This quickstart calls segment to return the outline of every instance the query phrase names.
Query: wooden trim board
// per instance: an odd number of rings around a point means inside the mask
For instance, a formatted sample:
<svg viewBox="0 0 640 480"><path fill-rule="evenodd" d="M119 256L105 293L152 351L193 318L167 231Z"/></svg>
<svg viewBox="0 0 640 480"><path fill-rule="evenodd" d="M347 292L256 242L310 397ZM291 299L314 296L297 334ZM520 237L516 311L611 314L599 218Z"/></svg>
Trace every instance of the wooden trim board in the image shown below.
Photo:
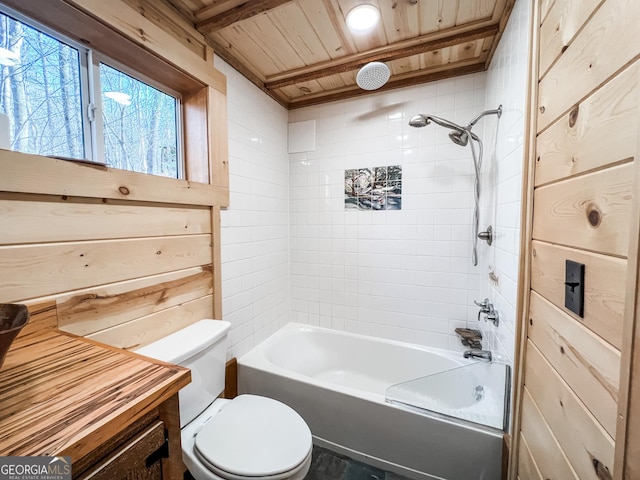
<svg viewBox="0 0 640 480"><path fill-rule="evenodd" d="M24 193L120 200L203 206L223 205L227 203L228 189L200 183L92 165L80 162L70 161L0 149L0 192Z"/></svg>

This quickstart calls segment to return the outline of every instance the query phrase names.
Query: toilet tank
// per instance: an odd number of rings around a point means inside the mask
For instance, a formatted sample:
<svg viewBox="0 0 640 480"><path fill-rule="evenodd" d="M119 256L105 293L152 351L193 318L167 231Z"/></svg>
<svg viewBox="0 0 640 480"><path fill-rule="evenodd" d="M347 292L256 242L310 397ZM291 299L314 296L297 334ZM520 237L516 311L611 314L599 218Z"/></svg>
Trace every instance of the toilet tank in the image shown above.
<svg viewBox="0 0 640 480"><path fill-rule="evenodd" d="M181 428L190 422L215 400L224 389L227 340L227 335L230 325L228 321L212 320L202 320L135 351L136 353L159 360L184 366L191 370L192 382L179 391L180 409L180 420Z"/></svg>

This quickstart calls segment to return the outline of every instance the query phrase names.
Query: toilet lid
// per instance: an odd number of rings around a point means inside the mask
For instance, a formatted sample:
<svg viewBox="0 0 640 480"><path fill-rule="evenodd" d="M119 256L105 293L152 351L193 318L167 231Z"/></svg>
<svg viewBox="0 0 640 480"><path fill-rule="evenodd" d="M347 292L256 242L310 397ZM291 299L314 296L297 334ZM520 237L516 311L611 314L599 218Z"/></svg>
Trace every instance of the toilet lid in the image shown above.
<svg viewBox="0 0 640 480"><path fill-rule="evenodd" d="M195 450L210 465L235 476L248 477L258 477L271 476L292 470L301 464L310 453L312 446L311 432L302 417L285 404L269 398L251 395L240 395L224 406L217 415L211 418L197 434L195 441Z"/></svg>

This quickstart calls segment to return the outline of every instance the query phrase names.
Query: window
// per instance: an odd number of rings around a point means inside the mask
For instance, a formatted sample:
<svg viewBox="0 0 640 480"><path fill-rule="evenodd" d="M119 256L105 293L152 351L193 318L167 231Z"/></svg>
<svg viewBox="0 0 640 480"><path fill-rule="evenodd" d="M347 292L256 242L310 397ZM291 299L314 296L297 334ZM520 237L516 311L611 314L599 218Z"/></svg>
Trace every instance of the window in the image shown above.
<svg viewBox="0 0 640 480"><path fill-rule="evenodd" d="M80 63L80 54L78 50L48 35L10 17L0 14L0 112L9 115L11 128L11 149L29 153L64 156L74 158L84 158L83 129L81 100Z"/></svg>
<svg viewBox="0 0 640 480"><path fill-rule="evenodd" d="M178 132L177 128L178 106L175 98L104 63L99 64L102 110L102 124L105 162L113 167L164 176L178 177Z"/></svg>
<svg viewBox="0 0 640 480"><path fill-rule="evenodd" d="M182 156L180 95L94 51L61 36L3 7L0 13L0 112L9 117L11 148L17 151L42 155L94 160L116 168L177 178L182 176Z"/></svg>

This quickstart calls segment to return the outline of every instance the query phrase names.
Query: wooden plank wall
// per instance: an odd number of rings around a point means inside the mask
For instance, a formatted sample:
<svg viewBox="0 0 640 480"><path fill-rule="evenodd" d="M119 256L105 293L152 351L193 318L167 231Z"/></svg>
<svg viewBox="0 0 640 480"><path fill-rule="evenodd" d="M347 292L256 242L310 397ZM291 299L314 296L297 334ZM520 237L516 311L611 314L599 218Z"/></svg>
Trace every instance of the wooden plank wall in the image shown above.
<svg viewBox="0 0 640 480"><path fill-rule="evenodd" d="M119 32L123 42L113 49L114 53L136 39L127 38L128 32L155 32L152 38L168 40L147 43L154 63L159 56L181 70L191 71L193 78L177 83L189 86L199 83L199 90L185 92L187 133L187 180L179 180L0 150L0 294L0 303L23 302L31 304L43 301L55 302L59 329L121 348L135 348L151 342L202 318L221 318L219 211L228 201L226 106L226 80L212 66L212 54L199 33L164 3L145 0L117 0L107 3L111 17L105 18L100 14L107 4L90 0L52 1L43 12L29 11L53 22L48 26L64 28L80 17L88 32L99 32L99 25L91 26L92 16ZM203 104L190 104L189 98L205 98ZM140 68L144 69L145 60L138 55ZM16 9L23 4L14 1Z"/></svg>
<svg viewBox="0 0 640 480"><path fill-rule="evenodd" d="M630 235L635 217L632 195L639 190L636 183L640 86L640 32L636 24L640 14L640 3L635 0L539 0L535 17L539 19L537 118L532 230L530 246L530 280L521 401L520 431L513 435L518 438L517 479L599 480L612 478L621 465L615 465L620 385L625 324L630 318L625 309L629 253L634 251L639 238ZM585 264L585 297L583 318L564 307L565 259Z"/></svg>

